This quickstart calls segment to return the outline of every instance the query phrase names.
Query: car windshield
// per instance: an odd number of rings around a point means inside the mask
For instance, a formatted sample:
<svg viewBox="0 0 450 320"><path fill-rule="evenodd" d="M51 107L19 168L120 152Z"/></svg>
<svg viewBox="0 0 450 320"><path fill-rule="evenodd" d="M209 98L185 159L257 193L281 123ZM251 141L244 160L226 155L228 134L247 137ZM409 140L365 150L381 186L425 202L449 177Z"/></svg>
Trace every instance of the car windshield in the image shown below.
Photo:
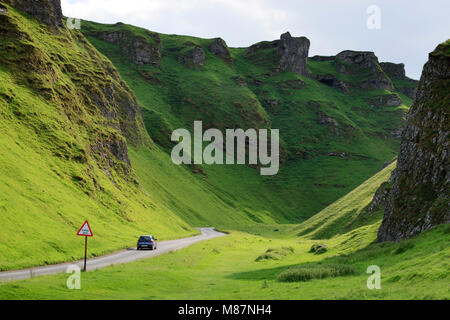
<svg viewBox="0 0 450 320"><path fill-rule="evenodd" d="M150 242L152 240L151 237L140 237L139 242Z"/></svg>

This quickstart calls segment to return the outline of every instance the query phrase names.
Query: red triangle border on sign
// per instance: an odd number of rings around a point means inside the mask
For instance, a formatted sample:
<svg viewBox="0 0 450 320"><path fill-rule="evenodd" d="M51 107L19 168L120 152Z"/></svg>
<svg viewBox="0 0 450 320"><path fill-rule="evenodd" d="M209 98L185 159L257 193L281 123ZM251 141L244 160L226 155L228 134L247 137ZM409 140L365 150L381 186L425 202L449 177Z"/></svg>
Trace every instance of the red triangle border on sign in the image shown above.
<svg viewBox="0 0 450 320"><path fill-rule="evenodd" d="M78 236L93 237L93 233L90 226L88 222L88 220L86 220L78 231L77 233L77 237ZM80 234L81 231L86 224L87 224L88 227L90 232L90 235L88 235Z"/></svg>

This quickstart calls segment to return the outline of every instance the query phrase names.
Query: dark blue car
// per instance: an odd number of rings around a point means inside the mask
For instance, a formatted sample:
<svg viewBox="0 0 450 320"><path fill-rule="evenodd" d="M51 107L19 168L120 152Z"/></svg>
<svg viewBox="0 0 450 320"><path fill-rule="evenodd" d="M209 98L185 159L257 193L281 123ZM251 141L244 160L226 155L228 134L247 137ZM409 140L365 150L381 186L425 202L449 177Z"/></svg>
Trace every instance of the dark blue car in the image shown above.
<svg viewBox="0 0 450 320"><path fill-rule="evenodd" d="M141 236L138 241L137 246L137 250L148 249L152 250L156 250L157 248L157 239L150 235L146 235L148 236Z"/></svg>

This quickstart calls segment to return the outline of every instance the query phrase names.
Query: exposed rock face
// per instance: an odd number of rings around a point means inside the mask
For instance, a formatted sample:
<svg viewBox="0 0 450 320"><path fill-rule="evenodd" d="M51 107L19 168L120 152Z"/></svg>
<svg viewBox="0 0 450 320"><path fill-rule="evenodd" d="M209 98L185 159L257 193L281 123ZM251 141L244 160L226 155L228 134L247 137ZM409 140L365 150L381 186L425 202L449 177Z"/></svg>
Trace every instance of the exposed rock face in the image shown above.
<svg viewBox="0 0 450 320"><path fill-rule="evenodd" d="M374 98L370 101L370 104L374 107L393 107L398 106L402 104L402 100L400 98L397 94L392 94L390 95L384 95L378 96Z"/></svg>
<svg viewBox="0 0 450 320"><path fill-rule="evenodd" d="M106 168L114 168L115 164L109 156L110 152L117 159L127 164L128 167L125 167L126 173L127 175L129 172L129 167L131 167L131 164L128 153L128 149L126 141L122 139L117 138L115 139L100 139L96 141L91 144L90 149L91 153L100 156L102 162Z"/></svg>
<svg viewBox="0 0 450 320"><path fill-rule="evenodd" d="M410 86L405 86L403 87L397 86L396 89L403 94L412 99L415 99L417 92L417 86L409 87ZM414 81L416 80L411 80Z"/></svg>
<svg viewBox="0 0 450 320"><path fill-rule="evenodd" d="M316 55L316 56L309 58L311 61L321 62L326 61L334 61L335 57L336 56L322 56Z"/></svg>
<svg viewBox="0 0 450 320"><path fill-rule="evenodd" d="M188 50L187 53L184 53L179 56L178 59L179 62L187 66L204 66L206 57L205 53L202 47L196 45L192 50Z"/></svg>
<svg viewBox="0 0 450 320"><path fill-rule="evenodd" d="M398 91L412 99L414 99L416 95L417 91L418 81L411 79L406 76L404 64L397 64L388 62L379 63L385 73L393 80L400 80L400 82L396 82L395 87Z"/></svg>
<svg viewBox="0 0 450 320"><path fill-rule="evenodd" d="M286 70L294 72L304 76L310 76L307 68L307 61L310 45L310 41L305 37L300 37L296 38L292 37L290 33L288 32L281 36L278 48L278 54L280 58L279 66L282 70Z"/></svg>
<svg viewBox="0 0 450 320"><path fill-rule="evenodd" d="M305 37L292 37L290 33L288 32L281 35L280 40L269 42L263 42L255 44L248 48L245 53L245 56L249 56L261 50L270 49L276 49L276 52L278 64L278 69L282 71L291 71L304 76L309 76L309 72L307 68L307 61L310 45L310 41Z"/></svg>
<svg viewBox="0 0 450 320"><path fill-rule="evenodd" d="M145 32L149 39L143 37L132 35L134 34L124 31L112 31L110 32L102 32L98 33L96 32L92 33L86 32L90 35L121 47L122 51L137 65L153 65L160 68L161 60L161 54L162 48L161 41L158 34L148 31Z"/></svg>
<svg viewBox="0 0 450 320"><path fill-rule="evenodd" d="M405 66L403 63L398 64L387 62L381 62L380 65L384 72L391 78L402 79L400 80L406 79Z"/></svg>
<svg viewBox="0 0 450 320"><path fill-rule="evenodd" d="M362 89L382 89L393 90L393 86L391 80L386 75L379 64L378 59L373 52L363 52L346 50L337 55L334 64L340 73L347 74L351 74L355 70L366 70L370 71L371 75L368 79L363 80L360 85Z"/></svg>
<svg viewBox="0 0 450 320"><path fill-rule="evenodd" d="M392 187L389 194L383 221L378 234L378 241L397 241L408 238L442 223L450 223L450 141L449 137L450 121L449 117L450 109L450 41L447 41L430 54L429 60L424 69L415 101L410 110L405 128L403 132L397 167L393 174L392 181Z"/></svg>
<svg viewBox="0 0 450 320"><path fill-rule="evenodd" d="M38 0L40 1L32 0L5 0L4 2L24 12L33 16L41 22L51 27L56 28L64 26L62 20L63 16L61 7L60 0Z"/></svg>
<svg viewBox="0 0 450 320"><path fill-rule="evenodd" d="M347 65L357 66L362 69L368 69L372 71L377 71L378 64L378 60L373 52L365 52L353 51L348 50L340 53L336 56L336 65L342 74L347 71Z"/></svg>
<svg viewBox="0 0 450 320"><path fill-rule="evenodd" d="M140 134L138 122L142 117L142 110L137 101L133 93L126 87L125 83L120 83L120 86L114 85L110 85L101 88L97 91L87 88L85 89L89 91L90 99L87 103L97 107L105 118L110 122L109 125L113 127L126 138L128 143L132 145L139 145L144 143ZM117 154L113 153L118 159L122 160L122 157ZM126 148L117 148L118 151L122 150L126 150ZM129 160L124 162L129 163Z"/></svg>
<svg viewBox="0 0 450 320"><path fill-rule="evenodd" d="M196 65L198 65L203 66L205 62L205 58L206 58L205 54L203 50L200 46L196 46L194 49L193 53L192 62Z"/></svg>
<svg viewBox="0 0 450 320"><path fill-rule="evenodd" d="M391 135L395 138L400 140L402 138L403 130L405 128L401 127L399 128L397 128L392 131L391 130Z"/></svg>
<svg viewBox="0 0 450 320"><path fill-rule="evenodd" d="M390 190L390 188L392 181L391 182L392 178L391 176L391 180L387 182L382 183L378 190L376 192L372 200L372 201L367 208L367 213L370 215L377 211L383 210L386 207ZM386 167L391 163L387 163L383 166Z"/></svg>
<svg viewBox="0 0 450 320"><path fill-rule="evenodd" d="M134 146L146 145L151 147L151 141L144 129L141 109L134 94L120 76L112 64L107 59L101 59L99 54L92 48L84 37L80 34L77 40L80 47L74 48L76 41L64 32L52 38L52 43L45 42L39 47L36 41L44 41L54 35L51 28L42 28L42 33L50 36L42 40L33 38L26 26L14 17L7 15L0 15L0 64L9 71L20 84L36 93L36 95L56 106L55 112L65 113L68 125L72 128L68 134L73 136L75 141L82 141L83 148L76 149L75 156L69 152L64 143L49 141L53 154L64 159L70 157L81 163L92 165L96 162L99 167L109 174L115 171L125 177L131 172L127 147L127 143ZM54 42L66 50L78 50L74 62L69 64L66 59L58 55L52 55L51 49ZM62 88L57 80L61 78L64 74L65 84ZM79 134L80 131L74 128L81 128L88 133L86 137ZM85 121L88 114L89 121Z"/></svg>
<svg viewBox="0 0 450 320"><path fill-rule="evenodd" d="M345 82L341 80L336 79L333 75L317 75L315 79L322 83L338 90L346 94L350 93L349 92L348 88Z"/></svg>
<svg viewBox="0 0 450 320"><path fill-rule="evenodd" d="M391 80L387 78L382 74L380 73L375 73L370 79L366 80L361 83L361 88L366 89L380 89L393 90L393 86Z"/></svg>
<svg viewBox="0 0 450 320"><path fill-rule="evenodd" d="M220 38L216 38L208 49L215 55L221 58L222 59L226 62L231 64L232 63L232 59L228 48L224 40Z"/></svg>

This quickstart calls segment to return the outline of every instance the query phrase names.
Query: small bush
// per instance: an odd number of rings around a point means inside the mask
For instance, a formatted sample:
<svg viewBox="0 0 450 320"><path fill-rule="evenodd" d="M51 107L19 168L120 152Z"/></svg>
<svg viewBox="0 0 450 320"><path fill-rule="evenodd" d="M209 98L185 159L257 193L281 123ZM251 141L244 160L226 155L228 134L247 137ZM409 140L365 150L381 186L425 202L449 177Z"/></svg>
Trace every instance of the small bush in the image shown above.
<svg viewBox="0 0 450 320"><path fill-rule="evenodd" d="M255 260L256 262L264 260L278 260L283 257L294 253L294 251L295 251L293 247L284 247L280 248L271 248L267 250L264 254L262 254Z"/></svg>
<svg viewBox="0 0 450 320"><path fill-rule="evenodd" d="M322 254L326 252L328 250L328 246L324 244L313 244L309 252L312 253L318 254Z"/></svg>
<svg viewBox="0 0 450 320"><path fill-rule="evenodd" d="M313 279L322 279L332 277L336 277L355 274L355 270L352 266L346 265L306 265L304 266L300 266L289 269L283 272L278 275L277 280L281 282L300 282L307 281Z"/></svg>
<svg viewBox="0 0 450 320"><path fill-rule="evenodd" d="M287 255L294 253L295 249L292 247L281 247L283 248L279 248L273 249L274 248L269 249L266 251L267 253L272 252L277 254L286 256Z"/></svg>
<svg viewBox="0 0 450 320"><path fill-rule="evenodd" d="M279 257L275 254L270 252L268 253L264 253L257 257L255 261L258 262L264 260L279 260Z"/></svg>

